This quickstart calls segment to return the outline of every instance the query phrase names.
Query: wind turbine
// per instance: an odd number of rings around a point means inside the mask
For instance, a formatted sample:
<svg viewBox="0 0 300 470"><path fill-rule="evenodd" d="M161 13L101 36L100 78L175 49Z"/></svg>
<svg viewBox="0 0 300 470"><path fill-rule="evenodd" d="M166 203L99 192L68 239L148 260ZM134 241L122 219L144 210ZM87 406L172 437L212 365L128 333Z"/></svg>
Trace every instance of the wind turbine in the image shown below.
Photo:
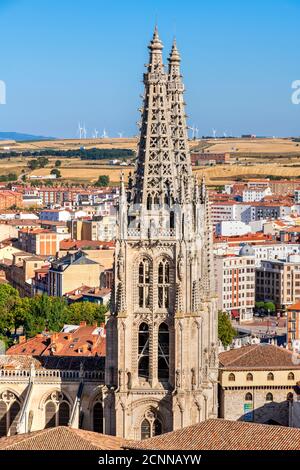
<svg viewBox="0 0 300 470"><path fill-rule="evenodd" d="M189 128L192 132L192 138L194 141L196 133L196 128L194 124L193 127L189 127Z"/></svg>
<svg viewBox="0 0 300 470"><path fill-rule="evenodd" d="M223 134L224 138L228 137L227 136L227 131L224 131Z"/></svg>
<svg viewBox="0 0 300 470"><path fill-rule="evenodd" d="M93 138L96 139L98 138L99 131L96 129L95 129L93 134Z"/></svg>
<svg viewBox="0 0 300 470"><path fill-rule="evenodd" d="M118 135L120 139L123 138L123 132L119 132Z"/></svg>
<svg viewBox="0 0 300 470"><path fill-rule="evenodd" d="M82 134L84 139L88 138L87 137L87 130L85 125L84 123L84 127L82 129Z"/></svg>
<svg viewBox="0 0 300 470"><path fill-rule="evenodd" d="M196 135L196 139L198 139L199 131L198 127L196 127L195 130Z"/></svg>
<svg viewBox="0 0 300 470"><path fill-rule="evenodd" d="M108 138L108 135L105 128L103 131L102 137L103 139Z"/></svg>
<svg viewBox="0 0 300 470"><path fill-rule="evenodd" d="M78 131L77 131L79 135L79 139L81 140L83 135L83 129L80 122L78 124Z"/></svg>
<svg viewBox="0 0 300 470"><path fill-rule="evenodd" d="M212 130L213 132L213 138L216 139L216 136L217 130L213 128Z"/></svg>

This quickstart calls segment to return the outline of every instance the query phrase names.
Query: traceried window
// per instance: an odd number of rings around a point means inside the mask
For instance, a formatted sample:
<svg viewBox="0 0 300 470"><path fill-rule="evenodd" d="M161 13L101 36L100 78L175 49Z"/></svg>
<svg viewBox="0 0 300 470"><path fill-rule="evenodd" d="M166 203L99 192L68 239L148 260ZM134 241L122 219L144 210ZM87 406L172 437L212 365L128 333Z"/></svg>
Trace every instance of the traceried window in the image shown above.
<svg viewBox="0 0 300 470"><path fill-rule="evenodd" d="M0 394L0 437L16 435L17 433L17 426L20 413L21 409L20 403L17 397L13 392L9 391L5 391Z"/></svg>
<svg viewBox="0 0 300 470"><path fill-rule="evenodd" d="M142 440L154 437L159 435L162 434L162 424L160 420L156 415L157 414L153 411L149 411L145 413L145 416L141 424L141 438Z"/></svg>
<svg viewBox="0 0 300 470"><path fill-rule="evenodd" d="M170 264L168 260L164 259L159 263L158 270L158 304L159 308L163 308L165 309L169 308L170 300Z"/></svg>
<svg viewBox="0 0 300 470"><path fill-rule="evenodd" d="M162 323L159 328L158 337L158 379L163 381L169 379L169 331L168 327L166 323Z"/></svg>
<svg viewBox="0 0 300 470"><path fill-rule="evenodd" d="M140 308L150 308L150 261L146 258L139 262L138 281L138 303Z"/></svg>
<svg viewBox="0 0 300 470"><path fill-rule="evenodd" d="M104 429L103 422L103 407L102 402L98 402L94 404L93 411L93 430L94 432L103 433Z"/></svg>
<svg viewBox="0 0 300 470"><path fill-rule="evenodd" d="M48 428L60 426L68 426L70 417L70 404L68 399L63 393L55 391L49 395L45 403L45 428Z"/></svg>
<svg viewBox="0 0 300 470"><path fill-rule="evenodd" d="M138 339L138 373L139 377L149 381L149 365L150 367L149 360L149 328L146 323L142 323L139 328Z"/></svg>

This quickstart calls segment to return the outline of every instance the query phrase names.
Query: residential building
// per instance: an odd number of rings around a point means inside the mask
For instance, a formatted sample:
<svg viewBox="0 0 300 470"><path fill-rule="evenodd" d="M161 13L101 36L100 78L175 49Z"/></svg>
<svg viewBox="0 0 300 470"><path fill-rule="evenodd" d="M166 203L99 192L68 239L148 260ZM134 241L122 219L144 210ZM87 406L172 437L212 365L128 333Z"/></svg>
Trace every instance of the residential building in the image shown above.
<svg viewBox="0 0 300 470"><path fill-rule="evenodd" d="M292 305L288 306L286 311L287 313L287 346L290 350L300 352L300 300Z"/></svg>
<svg viewBox="0 0 300 470"><path fill-rule="evenodd" d="M239 255L220 255L215 256L216 277L218 297L218 306L219 310L227 312L233 318L239 319L240 322L249 321L253 319L253 309L255 305L255 261L253 249L250 245L246 245L240 249Z"/></svg>
<svg viewBox="0 0 300 470"><path fill-rule="evenodd" d="M223 221L216 224L216 235L219 236L237 236L244 235L251 232L251 228L250 225L244 223L244 222L232 220L230 221Z"/></svg>
<svg viewBox="0 0 300 470"><path fill-rule="evenodd" d="M43 229L21 229L18 234L18 239L19 247L24 251L32 253L37 255L44 256L55 256L59 250L60 241L56 233L49 230Z"/></svg>
<svg viewBox="0 0 300 470"><path fill-rule="evenodd" d="M256 269L256 298L260 301L271 301L275 303L278 309L284 309L288 306L300 301L300 255L289 255L287 259L270 261L261 260L261 266Z"/></svg>
<svg viewBox="0 0 300 470"><path fill-rule="evenodd" d="M68 254L62 258L53 261L49 270L48 281L48 295L61 297L67 293L83 285L93 287L100 287L100 276L102 269L99 263L93 261L86 256L84 252L79 252L72 254Z"/></svg>
<svg viewBox="0 0 300 470"><path fill-rule="evenodd" d="M270 187L255 186L251 186L244 189L242 196L242 200L247 203L252 202L258 202L263 201L265 197L271 195L271 191Z"/></svg>
<svg viewBox="0 0 300 470"><path fill-rule="evenodd" d="M0 210L4 210L12 208L14 206L18 208L23 207L23 195L22 193L10 190L2 189L0 192Z"/></svg>

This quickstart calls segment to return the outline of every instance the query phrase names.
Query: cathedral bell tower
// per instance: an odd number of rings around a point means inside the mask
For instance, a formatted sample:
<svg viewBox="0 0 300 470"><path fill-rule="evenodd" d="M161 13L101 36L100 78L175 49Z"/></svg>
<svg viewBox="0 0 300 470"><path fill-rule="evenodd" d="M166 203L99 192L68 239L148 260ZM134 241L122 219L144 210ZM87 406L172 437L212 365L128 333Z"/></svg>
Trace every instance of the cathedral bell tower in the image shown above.
<svg viewBox="0 0 300 470"><path fill-rule="evenodd" d="M217 415L217 377L218 365L217 334L217 310L213 276L212 237L208 196L204 180L200 186L192 174L183 97L184 89L180 72L180 57L175 41L170 55L168 72L164 68L162 54L163 46L156 27L149 46L150 58L144 78L144 92L139 146L135 172L126 189L122 176L118 212L118 225L114 269L114 288L111 311L107 321L106 389L104 400L105 432L130 439L142 439L184 427Z"/></svg>

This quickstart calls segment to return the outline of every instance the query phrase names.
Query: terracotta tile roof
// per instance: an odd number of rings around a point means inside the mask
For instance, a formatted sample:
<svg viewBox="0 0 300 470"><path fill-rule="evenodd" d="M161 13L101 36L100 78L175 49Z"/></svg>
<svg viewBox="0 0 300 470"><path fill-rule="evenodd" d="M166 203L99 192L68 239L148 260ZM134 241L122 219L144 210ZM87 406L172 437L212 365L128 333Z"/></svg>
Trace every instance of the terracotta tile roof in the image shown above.
<svg viewBox="0 0 300 470"><path fill-rule="evenodd" d="M126 441L121 438L112 436L105 435L88 431L75 429L67 427L55 427L57 428L45 429L40 431L8 437L4 437L0 439L0 450L85 450L120 450Z"/></svg>
<svg viewBox="0 0 300 470"><path fill-rule="evenodd" d="M224 369L236 369L240 370L247 369L296 369L300 368L300 365L296 365L293 361L293 353L286 349L265 343L261 343L256 345L250 345L224 352L219 354L220 367Z"/></svg>
<svg viewBox="0 0 300 470"><path fill-rule="evenodd" d="M212 419L173 432L142 441L136 441L128 442L124 445L127 449L160 450L300 450L300 429L277 426L243 422L241 421L231 421L220 419Z"/></svg>
<svg viewBox="0 0 300 470"><path fill-rule="evenodd" d="M11 347L6 351L6 355L32 355L37 356L41 355L46 356L53 355L79 357L98 356L105 356L106 342L105 332L104 328L99 328L95 325L93 326L81 325L71 333L62 332L49 335L43 334L39 334L32 338Z"/></svg>
<svg viewBox="0 0 300 470"><path fill-rule="evenodd" d="M100 249L107 249L114 248L115 246L115 242L111 241L108 242L104 241L76 240L62 240L60 243L60 250L70 250L87 249L87 247L99 248Z"/></svg>

